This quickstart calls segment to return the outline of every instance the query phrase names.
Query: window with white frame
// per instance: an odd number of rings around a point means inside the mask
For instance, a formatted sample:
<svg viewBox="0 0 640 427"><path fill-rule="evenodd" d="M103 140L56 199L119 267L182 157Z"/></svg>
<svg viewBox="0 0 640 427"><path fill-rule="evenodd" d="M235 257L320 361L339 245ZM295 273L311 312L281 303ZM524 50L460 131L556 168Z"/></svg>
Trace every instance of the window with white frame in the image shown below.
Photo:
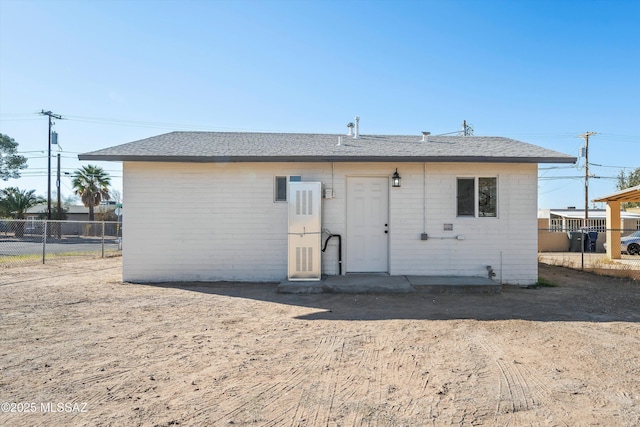
<svg viewBox="0 0 640 427"><path fill-rule="evenodd" d="M471 178L457 178L457 216L462 217L497 217L497 177L475 177Z"/></svg>

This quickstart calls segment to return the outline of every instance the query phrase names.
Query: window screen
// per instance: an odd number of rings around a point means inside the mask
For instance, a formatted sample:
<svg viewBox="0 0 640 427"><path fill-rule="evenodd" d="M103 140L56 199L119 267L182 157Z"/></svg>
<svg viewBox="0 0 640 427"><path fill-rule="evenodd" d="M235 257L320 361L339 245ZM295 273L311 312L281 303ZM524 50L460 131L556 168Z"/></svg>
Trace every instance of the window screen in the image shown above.
<svg viewBox="0 0 640 427"><path fill-rule="evenodd" d="M275 176L275 201L287 201L287 176Z"/></svg>
<svg viewBox="0 0 640 427"><path fill-rule="evenodd" d="M475 178L458 178L457 183L457 216L474 216L475 214L474 204L475 196Z"/></svg>

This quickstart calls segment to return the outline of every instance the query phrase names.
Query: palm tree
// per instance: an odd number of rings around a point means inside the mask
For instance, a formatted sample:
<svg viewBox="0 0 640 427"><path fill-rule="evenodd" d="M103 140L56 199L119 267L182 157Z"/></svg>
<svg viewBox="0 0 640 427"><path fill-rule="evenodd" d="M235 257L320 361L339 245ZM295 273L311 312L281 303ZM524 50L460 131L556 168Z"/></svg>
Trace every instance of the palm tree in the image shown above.
<svg viewBox="0 0 640 427"><path fill-rule="evenodd" d="M26 211L31 207L37 204L44 202L44 198L35 195L35 190L26 191L15 187L9 187L0 191L0 211L9 216L16 219L24 219ZM22 237L24 234L24 222L19 220L16 224L16 228L15 233L16 237Z"/></svg>
<svg viewBox="0 0 640 427"><path fill-rule="evenodd" d="M44 202L44 198L35 195L35 190L26 191L15 187L9 187L1 190L1 198L0 203L4 212L13 218L18 219L24 219L26 211L31 207L37 204Z"/></svg>
<svg viewBox="0 0 640 427"><path fill-rule="evenodd" d="M88 165L82 167L74 172L73 177L72 184L74 188L74 192L79 196L85 207L89 207L89 220L94 221L94 208L99 205L102 200L109 200L110 196L109 192L110 178L108 174L100 166Z"/></svg>

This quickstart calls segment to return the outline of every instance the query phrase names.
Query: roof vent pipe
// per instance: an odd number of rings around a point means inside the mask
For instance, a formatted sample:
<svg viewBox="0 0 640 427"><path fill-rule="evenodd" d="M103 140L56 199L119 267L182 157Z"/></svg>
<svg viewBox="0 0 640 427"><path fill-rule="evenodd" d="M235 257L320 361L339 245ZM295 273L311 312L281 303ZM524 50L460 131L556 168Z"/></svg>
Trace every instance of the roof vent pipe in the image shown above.
<svg viewBox="0 0 640 427"><path fill-rule="evenodd" d="M347 125L348 131L348 136L353 136L353 132L354 124L351 122L350 121Z"/></svg>
<svg viewBox="0 0 640 427"><path fill-rule="evenodd" d="M428 137L431 133L430 132L422 131L422 142L428 142Z"/></svg>
<svg viewBox="0 0 640 427"><path fill-rule="evenodd" d="M359 129L359 121L360 119L357 115L355 118L355 130L354 139L358 139L360 138Z"/></svg>

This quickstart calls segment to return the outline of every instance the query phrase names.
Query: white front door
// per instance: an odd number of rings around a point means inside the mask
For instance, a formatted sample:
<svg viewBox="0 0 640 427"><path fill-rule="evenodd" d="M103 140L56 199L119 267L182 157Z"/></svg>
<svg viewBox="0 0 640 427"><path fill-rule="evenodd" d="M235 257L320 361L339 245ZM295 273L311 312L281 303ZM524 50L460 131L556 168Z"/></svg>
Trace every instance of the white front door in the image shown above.
<svg viewBox="0 0 640 427"><path fill-rule="evenodd" d="M387 177L347 177L347 237L346 241L347 253L347 272L388 272L388 195L389 183Z"/></svg>

